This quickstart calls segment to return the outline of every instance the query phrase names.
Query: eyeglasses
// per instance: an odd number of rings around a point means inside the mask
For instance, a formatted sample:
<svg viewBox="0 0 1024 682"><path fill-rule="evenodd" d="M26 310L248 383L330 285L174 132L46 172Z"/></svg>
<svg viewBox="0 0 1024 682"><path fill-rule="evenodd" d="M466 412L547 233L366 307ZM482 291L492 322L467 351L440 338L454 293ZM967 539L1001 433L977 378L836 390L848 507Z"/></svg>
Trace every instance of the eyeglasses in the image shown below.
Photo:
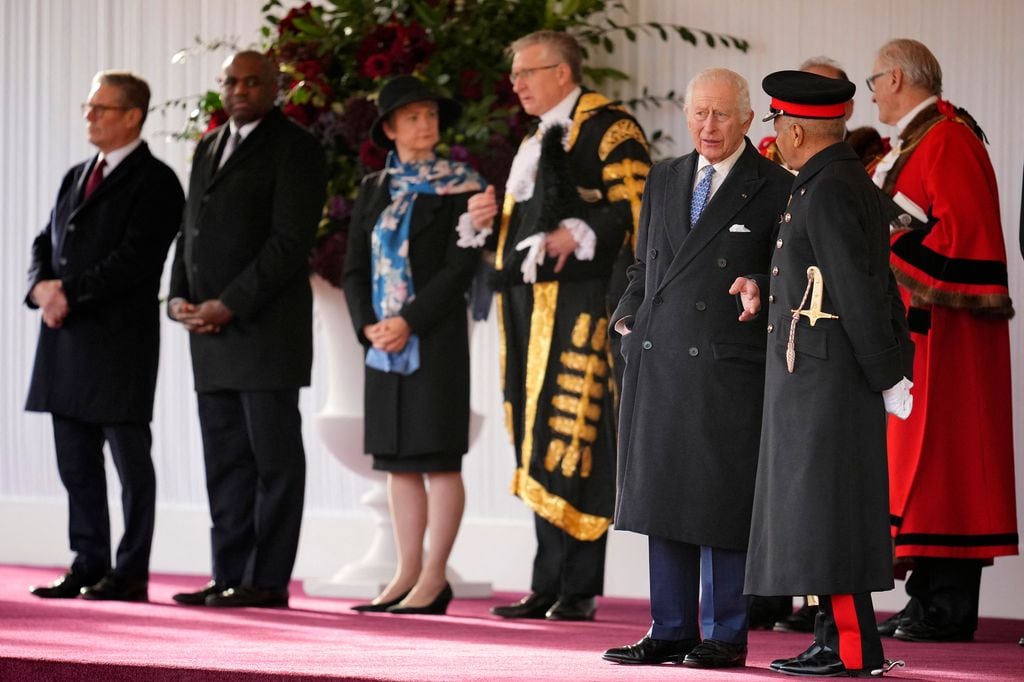
<svg viewBox="0 0 1024 682"><path fill-rule="evenodd" d="M544 70L555 68L562 63L556 63L556 64L524 69L517 71L510 72L509 77L510 80L514 85L518 79L523 78L529 79L537 72Z"/></svg>
<svg viewBox="0 0 1024 682"><path fill-rule="evenodd" d="M891 73L892 69L879 72L874 74L865 79L866 84L869 92L875 93L874 81L878 78L884 75Z"/></svg>
<svg viewBox="0 0 1024 682"><path fill-rule="evenodd" d="M220 84L223 89L228 90L236 88L240 83L244 84L246 88L256 88L263 84L260 77L256 76L247 76L240 79L232 76L229 76L224 78L220 79Z"/></svg>
<svg viewBox="0 0 1024 682"><path fill-rule="evenodd" d="M103 116L108 110L119 110L124 111L133 108L128 106L108 105L85 103L81 103L80 108L85 115L89 115L95 112L97 116Z"/></svg>

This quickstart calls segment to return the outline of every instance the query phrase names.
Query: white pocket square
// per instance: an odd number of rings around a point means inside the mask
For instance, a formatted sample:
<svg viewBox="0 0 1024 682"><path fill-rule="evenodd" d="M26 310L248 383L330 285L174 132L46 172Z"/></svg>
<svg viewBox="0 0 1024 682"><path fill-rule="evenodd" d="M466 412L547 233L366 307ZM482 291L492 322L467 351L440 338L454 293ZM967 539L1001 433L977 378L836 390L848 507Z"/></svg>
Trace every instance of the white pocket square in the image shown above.
<svg viewBox="0 0 1024 682"><path fill-rule="evenodd" d="M738 233L748 233L751 231L742 224L734 224L729 228L729 232Z"/></svg>

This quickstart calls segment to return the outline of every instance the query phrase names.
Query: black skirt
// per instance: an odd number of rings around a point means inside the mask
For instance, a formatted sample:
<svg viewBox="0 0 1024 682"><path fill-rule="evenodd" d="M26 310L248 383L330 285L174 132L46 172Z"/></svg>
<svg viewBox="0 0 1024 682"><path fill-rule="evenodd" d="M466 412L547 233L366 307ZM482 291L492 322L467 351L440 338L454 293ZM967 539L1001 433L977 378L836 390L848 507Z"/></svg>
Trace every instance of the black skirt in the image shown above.
<svg viewBox="0 0 1024 682"><path fill-rule="evenodd" d="M461 466L464 453L443 453L427 453L411 456L373 455L373 470L400 473L438 473L461 472Z"/></svg>

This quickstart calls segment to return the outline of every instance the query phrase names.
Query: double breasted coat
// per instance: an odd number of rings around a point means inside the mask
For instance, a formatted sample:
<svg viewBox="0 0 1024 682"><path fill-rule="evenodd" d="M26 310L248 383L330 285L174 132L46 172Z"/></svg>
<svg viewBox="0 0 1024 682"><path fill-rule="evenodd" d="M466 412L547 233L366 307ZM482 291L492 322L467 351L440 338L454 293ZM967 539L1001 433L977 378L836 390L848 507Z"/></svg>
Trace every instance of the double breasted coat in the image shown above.
<svg viewBox="0 0 1024 682"><path fill-rule="evenodd" d="M764 417L747 562L745 593L758 595L845 594L887 590L893 587L892 552L890 547L886 447L886 415L881 391L895 385L905 373L889 289L888 223L883 217L880 196L853 150L841 141L819 152L799 171L780 229L771 271ZM811 308L813 296L806 296L809 266L819 267L824 285L820 308L839 319L819 319L813 327L802 314L796 326L794 372L788 372L786 356L793 310Z"/></svg>
<svg viewBox="0 0 1024 682"><path fill-rule="evenodd" d="M456 226L471 193L443 195L417 194L410 222L408 255L415 295L400 312L420 342L420 368L409 376L365 368L365 389L364 448L367 453L400 457L440 453L466 453L468 446L470 384L468 328L465 295L479 259L479 250L458 247ZM378 321L372 302L371 236L378 217L391 201L384 171L368 175L363 181L350 224L344 272L343 287L357 338L366 349L371 346L361 329Z"/></svg>
<svg viewBox="0 0 1024 682"><path fill-rule="evenodd" d="M159 355L159 318L158 293L164 260L180 224L184 197L178 178L168 166L153 156L144 141L115 167L88 198L82 199L85 185L98 156L72 168L64 177L48 223L33 242L29 278L29 291L42 280L60 279L71 311L58 330L41 325L26 410L47 412L97 424L144 423L151 421ZM26 297L29 307L37 307Z"/></svg>
<svg viewBox="0 0 1024 682"><path fill-rule="evenodd" d="M312 297L309 281L308 257L323 208L326 180L324 154L316 138L287 119L278 109L272 109L218 170L217 165L230 131L226 124L203 139L196 149L189 186L189 197L172 270L169 299L180 297L195 303L218 298L235 314L231 322L216 334L189 334L196 390L200 392L220 390L252 391L298 388L309 384L312 355Z"/></svg>
<svg viewBox="0 0 1024 682"><path fill-rule="evenodd" d="M628 271L629 285L611 319L616 321L632 315L631 332L623 338L622 353L626 361L620 411L618 471L615 528L705 546L741 550L747 545L760 431L766 335L764 314L754 321L739 323L740 306L728 290L736 277L767 271L780 215L785 205L793 175L761 157L747 140L743 152L691 231L689 221L690 198L698 157L697 152L653 166L643 196L635 263Z"/></svg>

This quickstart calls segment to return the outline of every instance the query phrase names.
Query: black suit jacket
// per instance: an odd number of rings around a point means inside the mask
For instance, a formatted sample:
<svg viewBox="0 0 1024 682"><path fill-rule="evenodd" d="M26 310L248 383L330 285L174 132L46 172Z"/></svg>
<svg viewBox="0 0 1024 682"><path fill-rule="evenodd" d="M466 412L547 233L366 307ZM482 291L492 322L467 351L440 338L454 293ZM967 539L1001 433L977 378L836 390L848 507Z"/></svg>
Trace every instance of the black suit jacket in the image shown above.
<svg viewBox="0 0 1024 682"><path fill-rule="evenodd" d="M94 423L150 422L159 358L159 316L158 293L164 260L180 224L184 196L178 178L168 166L154 157L143 142L106 177L88 199L82 199L85 184L97 157L76 166L65 175L48 223L33 242L28 281L29 291L42 280L60 279L71 310L60 329L41 327L26 409L53 413ZM26 296L26 304L35 309L35 304Z"/></svg>
<svg viewBox="0 0 1024 682"><path fill-rule="evenodd" d="M216 167L230 128L224 124L199 142L194 158L182 231L177 243L169 299L180 297L196 303L218 298L235 314L231 322L218 334L192 334L190 339L196 390L273 390L308 386L312 359L312 298L308 280L308 256L323 208L326 180L324 152L317 140L274 108L244 140L219 171Z"/></svg>
<svg viewBox="0 0 1024 682"><path fill-rule="evenodd" d="M760 156L749 142L691 231L690 202L698 156L694 153L653 166L644 193L634 265L628 271L629 285L611 320L633 315L632 332L622 339L622 353L626 360L620 412L615 528L706 546L739 550L747 546L759 441L766 346L766 314L751 322L739 322L740 307L728 290L736 277L766 271L775 247L779 216L784 210L794 176Z"/></svg>

